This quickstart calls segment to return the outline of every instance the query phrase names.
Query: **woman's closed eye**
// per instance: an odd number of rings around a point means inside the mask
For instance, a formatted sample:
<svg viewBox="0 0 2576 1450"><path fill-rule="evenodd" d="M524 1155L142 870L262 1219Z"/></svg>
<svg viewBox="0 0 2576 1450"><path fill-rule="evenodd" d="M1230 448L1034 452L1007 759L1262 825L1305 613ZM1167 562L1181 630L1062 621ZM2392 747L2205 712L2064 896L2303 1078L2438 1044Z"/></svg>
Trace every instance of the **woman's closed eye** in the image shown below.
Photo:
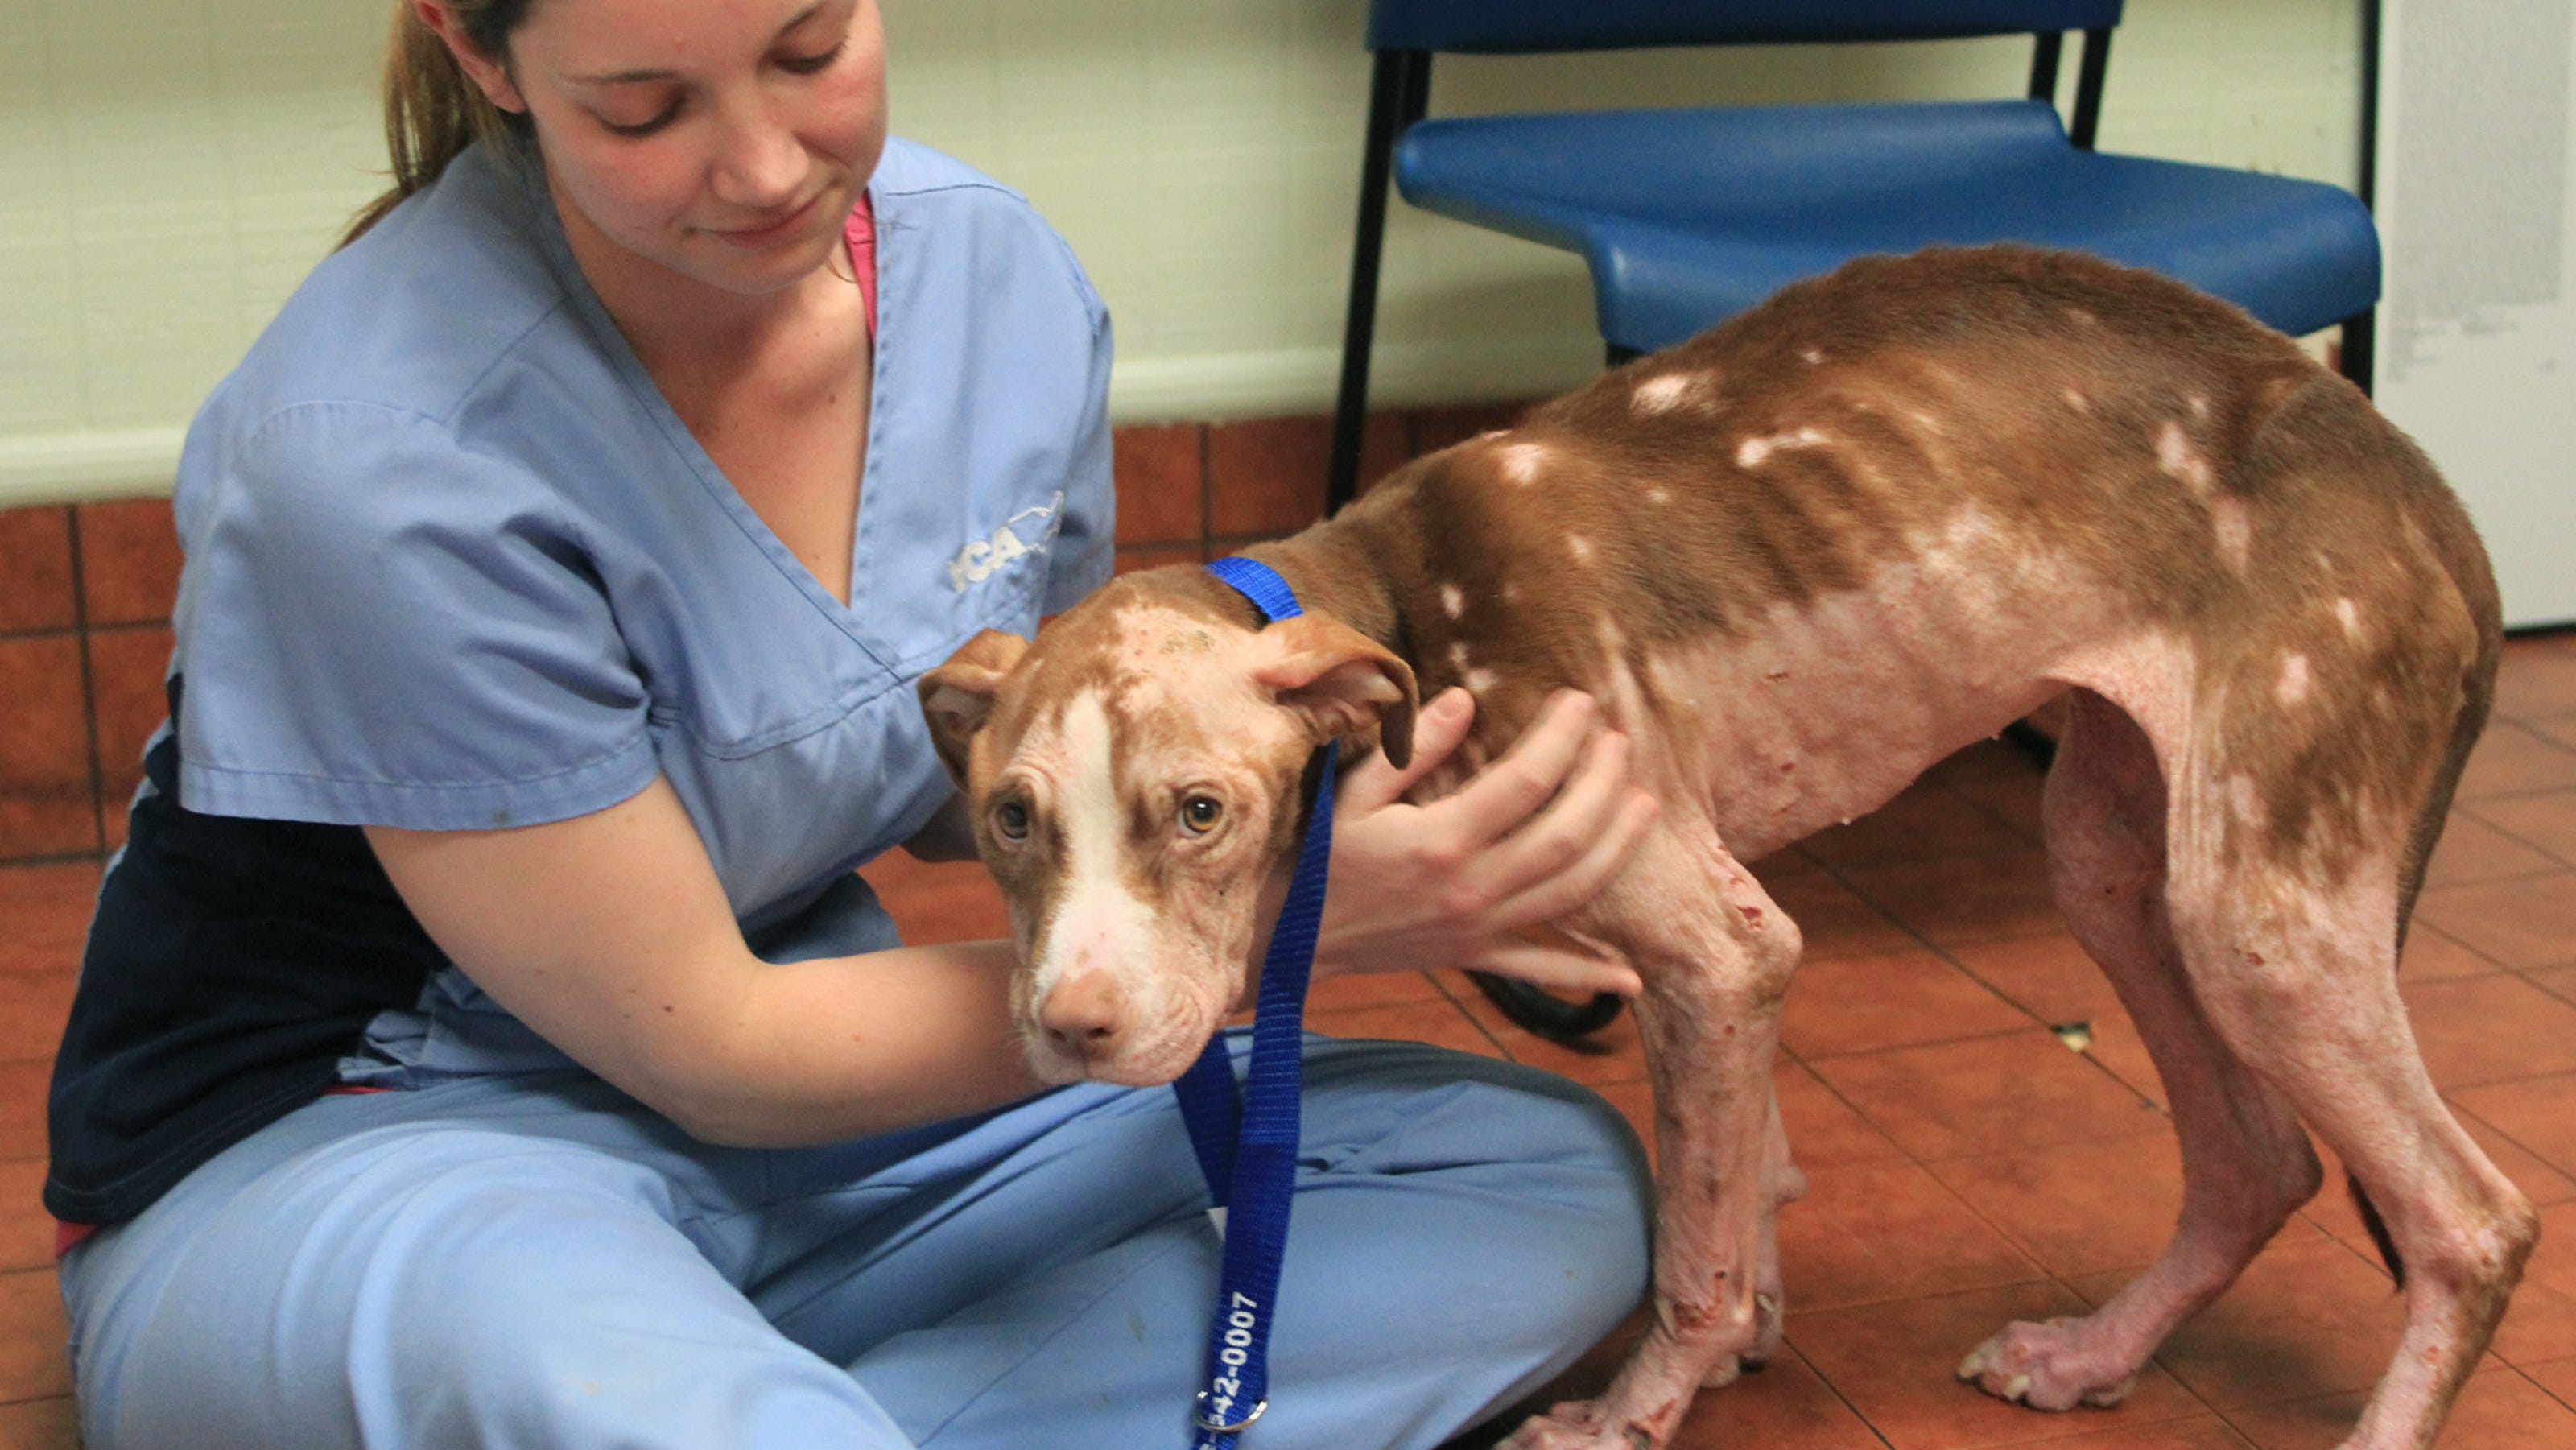
<svg viewBox="0 0 2576 1450"><path fill-rule="evenodd" d="M846 51L846 36L826 50L812 54L782 57L777 62L781 68L799 76L818 74L829 68Z"/></svg>
<svg viewBox="0 0 2576 1450"><path fill-rule="evenodd" d="M679 116L684 104L684 98L674 94L653 114L637 120L623 121L604 115L599 118L604 128L619 136L634 138L649 136L663 129ZM774 63L782 70L799 77L819 75L830 68L847 50L847 40L846 35L821 52L779 56Z"/></svg>
<svg viewBox="0 0 2576 1450"><path fill-rule="evenodd" d="M657 112L643 120L629 123L622 123L603 116L599 118L603 126L612 133L627 137L641 137L650 135L666 127L677 115L681 108L681 101L675 96Z"/></svg>

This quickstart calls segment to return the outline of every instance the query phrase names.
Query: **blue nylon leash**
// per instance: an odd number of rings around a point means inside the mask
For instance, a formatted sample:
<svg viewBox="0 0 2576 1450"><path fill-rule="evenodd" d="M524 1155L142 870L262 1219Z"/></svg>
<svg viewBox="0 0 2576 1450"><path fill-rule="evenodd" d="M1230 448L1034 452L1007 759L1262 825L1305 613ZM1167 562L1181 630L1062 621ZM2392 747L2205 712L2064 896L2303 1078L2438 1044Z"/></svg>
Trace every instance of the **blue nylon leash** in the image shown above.
<svg viewBox="0 0 2576 1450"><path fill-rule="evenodd" d="M1222 1032L1174 1085L1215 1209L1225 1246L1218 1301L1211 1329L1205 1383L1193 1408L1194 1450L1233 1450L1241 1434L1268 1408L1266 1358L1289 1219L1299 1135L1302 1082L1302 1012L1326 884L1338 751L1337 741L1323 747L1317 792L1290 888L1264 960L1246 1081L1239 1093ZM1208 569L1251 601L1272 622L1303 613L1288 585L1269 567L1236 555L1210 564Z"/></svg>

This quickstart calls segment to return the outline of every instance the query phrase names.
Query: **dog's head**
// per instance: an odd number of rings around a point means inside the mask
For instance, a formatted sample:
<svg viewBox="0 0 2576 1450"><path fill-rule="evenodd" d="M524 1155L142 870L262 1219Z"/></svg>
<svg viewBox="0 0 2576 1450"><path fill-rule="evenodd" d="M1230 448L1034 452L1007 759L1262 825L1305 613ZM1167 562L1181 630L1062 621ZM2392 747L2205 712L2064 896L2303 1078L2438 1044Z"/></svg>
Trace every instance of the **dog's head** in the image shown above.
<svg viewBox="0 0 2576 1450"><path fill-rule="evenodd" d="M1254 631L1185 576L1122 578L1046 627L1034 643L987 630L918 684L939 756L968 797L979 852L1006 895L1021 963L1012 1002L1030 1064L1042 1080L1154 1084L1177 1078L1241 998L1251 949L1276 909L1301 828L1301 783L1315 747L1329 739L1384 745L1399 764L1409 750L1416 689L1411 670L1392 653L1339 622L1309 614Z"/></svg>

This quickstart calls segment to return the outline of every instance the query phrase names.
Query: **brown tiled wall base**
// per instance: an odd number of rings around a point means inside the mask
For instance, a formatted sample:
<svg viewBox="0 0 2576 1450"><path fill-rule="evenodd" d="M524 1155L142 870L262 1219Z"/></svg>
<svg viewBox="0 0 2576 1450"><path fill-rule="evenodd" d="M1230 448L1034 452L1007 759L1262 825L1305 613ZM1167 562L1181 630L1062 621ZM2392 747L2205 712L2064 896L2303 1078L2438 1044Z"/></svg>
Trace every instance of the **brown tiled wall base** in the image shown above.
<svg viewBox="0 0 2576 1450"><path fill-rule="evenodd" d="M137 500L0 510L0 862L97 858L122 844L125 804L140 780L140 750L165 711L160 687L171 644L169 621L181 558L166 500ZM1243 543L1294 531L1322 516L1330 421L1296 417L1224 423L1124 427L1114 432L1120 570L1213 558ZM1372 481L1407 459L1509 421L1520 404L1429 409L1373 416L1367 435L1363 478Z"/></svg>
<svg viewBox="0 0 2576 1450"><path fill-rule="evenodd" d="M1215 424L1181 424L1120 428L1115 437L1120 571L1179 562L1205 562L1247 542L1288 534L1323 517L1331 422L1326 418L1294 417ZM1452 406L1372 416L1364 436L1361 479L1363 489L1406 461L1512 421L1527 403Z"/></svg>
<svg viewBox="0 0 2576 1450"><path fill-rule="evenodd" d="M139 781L141 745L164 713L159 690L172 639L168 625L180 560L168 504L157 499L0 510L0 862L94 857L122 843L124 804Z"/></svg>

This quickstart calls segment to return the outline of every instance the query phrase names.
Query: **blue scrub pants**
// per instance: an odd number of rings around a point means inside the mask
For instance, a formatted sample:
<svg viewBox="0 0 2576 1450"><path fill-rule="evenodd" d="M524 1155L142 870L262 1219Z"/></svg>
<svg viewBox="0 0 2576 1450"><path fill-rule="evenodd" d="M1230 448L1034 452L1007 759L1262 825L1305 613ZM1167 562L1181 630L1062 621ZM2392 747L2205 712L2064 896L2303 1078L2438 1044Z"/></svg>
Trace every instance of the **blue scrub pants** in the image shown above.
<svg viewBox="0 0 2576 1450"><path fill-rule="evenodd" d="M529 1450L878 1450L882 1447L1141 1450L1180 1446L1205 1349L1219 1254L1204 1189L1168 1089L1069 1088L992 1115L835 1147L791 1151L711 1149L587 1075L550 1073L464 1080L426 1090L323 1098L211 1160L135 1221L96 1235L62 1265L88 1450L525 1447ZM1304 1147L1272 1356L1274 1403L1246 1450L1434 1446L1562 1369L1635 1307L1647 1284L1650 1187L1634 1135L1599 1098L1550 1074L1414 1044L1309 1039Z"/></svg>

